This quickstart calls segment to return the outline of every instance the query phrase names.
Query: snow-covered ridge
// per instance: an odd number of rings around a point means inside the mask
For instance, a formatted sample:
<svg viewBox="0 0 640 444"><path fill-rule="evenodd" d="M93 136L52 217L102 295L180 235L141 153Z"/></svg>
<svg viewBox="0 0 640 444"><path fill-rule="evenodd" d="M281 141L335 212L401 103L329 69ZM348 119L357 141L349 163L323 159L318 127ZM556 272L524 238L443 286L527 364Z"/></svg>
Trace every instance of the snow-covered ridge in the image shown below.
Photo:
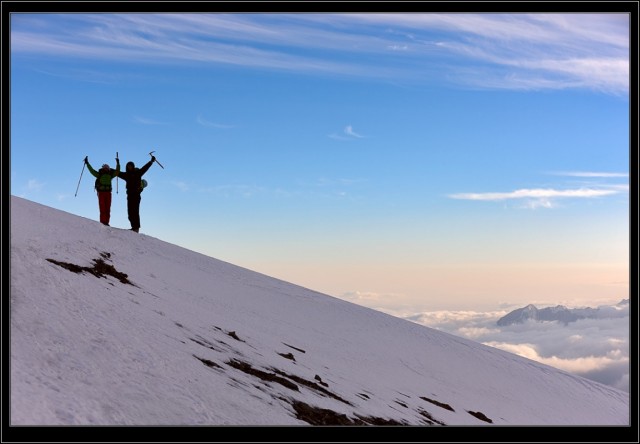
<svg viewBox="0 0 640 444"><path fill-rule="evenodd" d="M13 196L11 200L11 393L10 420L13 425L556 425L629 425L629 394L479 343L460 338L205 256L149 236L115 228Z"/></svg>

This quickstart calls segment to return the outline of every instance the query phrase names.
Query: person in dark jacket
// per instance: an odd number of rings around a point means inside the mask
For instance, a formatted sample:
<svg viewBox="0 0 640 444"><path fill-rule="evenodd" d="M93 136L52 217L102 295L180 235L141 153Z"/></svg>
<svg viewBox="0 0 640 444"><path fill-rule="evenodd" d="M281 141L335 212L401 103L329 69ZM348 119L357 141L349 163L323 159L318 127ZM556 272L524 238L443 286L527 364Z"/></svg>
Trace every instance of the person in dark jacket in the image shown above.
<svg viewBox="0 0 640 444"><path fill-rule="evenodd" d="M111 169L108 164L103 164L99 171L96 171L90 164L87 156L84 160L91 174L96 177L95 188L98 196L100 216L100 222L105 225L109 226L110 216L110 210L112 199L112 179L120 174L120 166L119 159L116 157L116 169Z"/></svg>
<svg viewBox="0 0 640 444"><path fill-rule="evenodd" d="M139 211L141 201L142 183L142 177L147 171L155 160L155 156L152 155L150 161L140 168L136 168L134 162L131 161L127 162L125 171L119 173L119 178L123 179L126 183L127 201L128 218L130 222L132 231L138 232L141 225Z"/></svg>

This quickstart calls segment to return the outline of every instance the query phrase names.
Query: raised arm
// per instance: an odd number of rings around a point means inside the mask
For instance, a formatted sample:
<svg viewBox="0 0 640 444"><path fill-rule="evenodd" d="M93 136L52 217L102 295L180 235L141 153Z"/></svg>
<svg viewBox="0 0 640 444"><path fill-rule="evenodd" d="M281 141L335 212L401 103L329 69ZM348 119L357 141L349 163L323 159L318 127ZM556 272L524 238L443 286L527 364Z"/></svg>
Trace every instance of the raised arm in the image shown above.
<svg viewBox="0 0 640 444"><path fill-rule="evenodd" d="M86 157L85 160L85 164L86 164L89 171L94 177L98 177L98 173L90 164L88 160L88 157Z"/></svg>
<svg viewBox="0 0 640 444"><path fill-rule="evenodd" d="M140 168L140 176L144 175L150 167L155 160L155 158L156 157L152 156L151 160L144 165L144 166Z"/></svg>

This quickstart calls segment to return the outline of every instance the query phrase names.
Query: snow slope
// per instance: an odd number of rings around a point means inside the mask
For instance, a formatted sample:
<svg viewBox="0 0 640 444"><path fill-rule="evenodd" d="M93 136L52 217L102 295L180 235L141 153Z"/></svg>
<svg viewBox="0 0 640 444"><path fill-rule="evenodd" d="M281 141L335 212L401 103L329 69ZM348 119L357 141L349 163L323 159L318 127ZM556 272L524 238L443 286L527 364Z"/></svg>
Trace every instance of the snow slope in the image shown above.
<svg viewBox="0 0 640 444"><path fill-rule="evenodd" d="M468 425L472 426L573 425L630 425L630 401L626 392L496 349L407 321L196 253L141 233L104 226L96 222L11 195L10 332L10 425L374 425Z"/></svg>

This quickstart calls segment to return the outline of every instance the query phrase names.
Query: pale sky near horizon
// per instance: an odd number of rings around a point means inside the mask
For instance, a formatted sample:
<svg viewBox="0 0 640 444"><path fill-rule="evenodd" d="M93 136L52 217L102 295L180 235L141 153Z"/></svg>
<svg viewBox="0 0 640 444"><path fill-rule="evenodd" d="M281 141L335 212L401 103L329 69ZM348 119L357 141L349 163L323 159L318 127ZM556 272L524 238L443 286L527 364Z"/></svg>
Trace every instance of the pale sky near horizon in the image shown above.
<svg viewBox="0 0 640 444"><path fill-rule="evenodd" d="M150 182L141 204L141 232L218 259L373 308L406 313L427 310L516 308L525 304L587 306L618 302L629 295L629 15L619 14L26 14L11 16L11 194L98 221L98 206L91 175L82 168L85 155L95 168L106 162L114 166L117 151L123 166L129 159L142 166L153 149L164 169L154 164L145 177ZM114 182L111 225L128 229L124 181Z"/></svg>

